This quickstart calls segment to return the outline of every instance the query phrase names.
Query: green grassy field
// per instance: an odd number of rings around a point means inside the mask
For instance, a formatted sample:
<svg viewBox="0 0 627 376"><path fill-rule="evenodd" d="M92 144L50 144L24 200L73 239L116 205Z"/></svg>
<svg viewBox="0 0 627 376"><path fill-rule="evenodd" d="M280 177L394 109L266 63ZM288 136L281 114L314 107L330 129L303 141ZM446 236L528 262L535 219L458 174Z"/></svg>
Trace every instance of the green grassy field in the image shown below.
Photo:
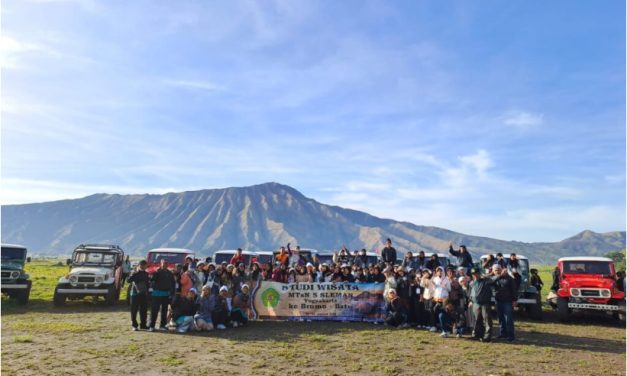
<svg viewBox="0 0 627 376"><path fill-rule="evenodd" d="M250 375L302 374L343 375L380 374L385 375L431 373L458 375L625 375L625 326L608 317L580 318L568 324L559 323L548 308L542 322L529 321L524 314L516 314L517 344L498 342L487 344L456 338L443 339L437 334L415 329L397 330L379 325L360 323L314 322L251 322L246 327L199 334L132 332L124 295L115 307L89 301L69 302L65 307L57 308L52 306L53 291L59 277L69 269L50 262L33 262L26 267L34 282L30 302L26 307L2 297L2 375L101 375L108 374ZM550 268L542 268L541 276L546 285L550 286Z"/></svg>

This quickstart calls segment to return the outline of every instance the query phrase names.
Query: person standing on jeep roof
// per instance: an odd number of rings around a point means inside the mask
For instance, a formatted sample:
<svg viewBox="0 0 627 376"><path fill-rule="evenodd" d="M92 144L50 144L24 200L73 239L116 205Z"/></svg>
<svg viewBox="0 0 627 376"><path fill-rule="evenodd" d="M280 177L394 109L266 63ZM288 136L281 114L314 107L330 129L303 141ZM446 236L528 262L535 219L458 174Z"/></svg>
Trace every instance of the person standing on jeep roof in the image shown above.
<svg viewBox="0 0 627 376"><path fill-rule="evenodd" d="M230 264L236 266L241 263L245 263L245 258L242 254L242 250L241 248L237 248L236 253L231 259L230 262Z"/></svg>
<svg viewBox="0 0 627 376"><path fill-rule="evenodd" d="M462 266L470 269L473 265L473 260L471 254L467 250L465 245L460 245L459 251L454 251L453 247L453 243L451 240L449 243L449 253L457 258L457 262L458 266Z"/></svg>
<svg viewBox="0 0 627 376"><path fill-rule="evenodd" d="M386 240L386 247L382 250L381 255L382 260L386 263L388 267L393 268L395 263L397 259L397 254L395 248L392 247L392 242L389 237Z"/></svg>
<svg viewBox="0 0 627 376"><path fill-rule="evenodd" d="M130 272L131 272L131 263L130 258L127 254L126 258L122 264L122 275L120 287L122 288L124 287L124 283L128 277Z"/></svg>
<svg viewBox="0 0 627 376"><path fill-rule="evenodd" d="M152 294L152 301L149 330L154 332L158 313L161 311L160 324L159 330L167 330L166 326L167 320L168 306L171 302L171 298L175 293L175 281L174 276L168 268L169 266L169 260L164 258L165 259L161 259L161 266L152 274L151 279L153 289Z"/></svg>
<svg viewBox="0 0 627 376"><path fill-rule="evenodd" d="M134 269L126 281L131 284L130 296L131 308L131 316L132 326L134 331L138 330L137 315L139 310L140 322L139 329L148 329L147 324L147 307L148 303L147 296L149 281L149 277L146 271L147 263L144 259Z"/></svg>

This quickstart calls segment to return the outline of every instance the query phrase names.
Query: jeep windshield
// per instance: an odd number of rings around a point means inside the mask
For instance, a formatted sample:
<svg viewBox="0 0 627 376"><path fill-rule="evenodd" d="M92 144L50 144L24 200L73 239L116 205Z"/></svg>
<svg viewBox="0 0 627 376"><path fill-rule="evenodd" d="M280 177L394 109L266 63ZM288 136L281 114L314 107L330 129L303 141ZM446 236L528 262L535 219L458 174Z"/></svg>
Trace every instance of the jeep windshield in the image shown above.
<svg viewBox="0 0 627 376"><path fill-rule="evenodd" d="M73 263L75 265L115 265L118 254L116 253L90 252L77 252L74 254Z"/></svg>
<svg viewBox="0 0 627 376"><path fill-rule="evenodd" d="M149 253L148 263L152 264L156 264L160 263L162 259L167 259L172 268L176 264L184 264L186 256L184 253L177 253L159 252Z"/></svg>
<svg viewBox="0 0 627 376"><path fill-rule="evenodd" d="M609 262L597 261L564 261L563 264L563 274L576 274L599 275L612 275L612 270Z"/></svg>
<svg viewBox="0 0 627 376"><path fill-rule="evenodd" d="M2 267L6 269L12 269L21 270L24 264L26 250L21 248L1 247L1 257Z"/></svg>

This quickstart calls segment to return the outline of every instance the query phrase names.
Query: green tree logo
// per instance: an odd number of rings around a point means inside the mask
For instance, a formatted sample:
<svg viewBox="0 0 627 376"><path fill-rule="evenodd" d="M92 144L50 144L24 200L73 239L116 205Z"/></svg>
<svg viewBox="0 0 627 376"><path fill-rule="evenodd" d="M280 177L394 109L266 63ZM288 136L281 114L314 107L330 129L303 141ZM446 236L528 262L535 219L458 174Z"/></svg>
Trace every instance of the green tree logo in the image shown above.
<svg viewBox="0 0 627 376"><path fill-rule="evenodd" d="M275 307L278 303L280 298L280 294L274 289L273 288L269 288L263 292L261 297L262 299L263 305L267 307Z"/></svg>

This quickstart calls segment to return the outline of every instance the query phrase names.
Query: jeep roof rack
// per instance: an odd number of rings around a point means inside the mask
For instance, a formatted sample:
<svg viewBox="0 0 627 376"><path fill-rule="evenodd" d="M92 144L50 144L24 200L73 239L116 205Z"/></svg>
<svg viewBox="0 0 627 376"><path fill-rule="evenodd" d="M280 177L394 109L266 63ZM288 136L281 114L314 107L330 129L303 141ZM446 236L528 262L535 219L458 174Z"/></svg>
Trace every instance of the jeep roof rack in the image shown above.
<svg viewBox="0 0 627 376"><path fill-rule="evenodd" d="M82 249L94 249L103 250L122 251L122 249L117 245L94 244L93 244L82 244L75 248L75 250Z"/></svg>

